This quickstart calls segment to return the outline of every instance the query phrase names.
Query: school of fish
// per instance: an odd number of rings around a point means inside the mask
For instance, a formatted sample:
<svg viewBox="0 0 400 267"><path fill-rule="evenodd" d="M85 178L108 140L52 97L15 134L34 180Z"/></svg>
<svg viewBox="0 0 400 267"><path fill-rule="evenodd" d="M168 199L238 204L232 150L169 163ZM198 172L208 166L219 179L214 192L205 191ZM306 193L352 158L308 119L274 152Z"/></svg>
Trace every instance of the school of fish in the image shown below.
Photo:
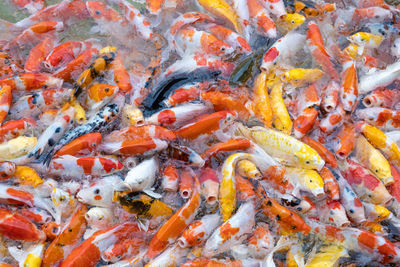
<svg viewBox="0 0 400 267"><path fill-rule="evenodd" d="M4 0L9 9L24 14L24 18L11 21L0 18L0 267L182 266L187 267L210 266L298 267L307 266L400 266L400 88L400 2L379 0L127 0L56 0Z"/></svg>

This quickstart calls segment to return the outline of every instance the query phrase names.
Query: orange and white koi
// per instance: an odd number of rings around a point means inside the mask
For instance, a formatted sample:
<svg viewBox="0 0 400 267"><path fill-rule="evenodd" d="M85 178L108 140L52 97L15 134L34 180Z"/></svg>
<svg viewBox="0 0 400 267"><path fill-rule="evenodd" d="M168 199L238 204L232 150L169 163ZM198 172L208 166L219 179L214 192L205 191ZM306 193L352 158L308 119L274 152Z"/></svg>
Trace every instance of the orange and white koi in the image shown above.
<svg viewBox="0 0 400 267"><path fill-rule="evenodd" d="M230 45L234 50L239 52L241 53L248 54L251 52L251 48L248 42L240 35L234 31L223 26L217 24L211 23L204 25L204 30L208 31L219 39Z"/></svg>
<svg viewBox="0 0 400 267"><path fill-rule="evenodd" d="M205 198L206 204L209 207L213 207L218 203L219 191L219 184L220 186L218 175L216 171L210 168L206 167L202 171L199 178L201 185L201 193L204 198Z"/></svg>
<svg viewBox="0 0 400 267"><path fill-rule="evenodd" d="M54 70L65 66L77 57L86 50L91 48L91 42L68 41L63 43L52 49L50 53L46 57L46 58L43 62L44 67L45 67L49 70Z"/></svg>
<svg viewBox="0 0 400 267"><path fill-rule="evenodd" d="M178 189L179 182L178 184L179 177L179 173L178 170L174 164L168 163L162 172L162 178L163 176L162 182L162 186L164 190L171 192L176 192Z"/></svg>
<svg viewBox="0 0 400 267"><path fill-rule="evenodd" d="M245 234L250 233L252 229L255 224L255 206L253 202L249 201L240 206L237 211L232 217L225 221L222 225L217 228L206 242L202 253L204 256L209 257L229 250L231 246L240 242L240 237Z"/></svg>
<svg viewBox="0 0 400 267"><path fill-rule="evenodd" d="M167 107L174 107L178 105L178 104L182 104L189 101L197 99L200 95L200 91L208 85L198 82L200 83L194 82L196 83L190 83L186 84L179 88L175 90L174 91L164 102Z"/></svg>
<svg viewBox="0 0 400 267"><path fill-rule="evenodd" d="M277 31L276 26L274 21L270 18L269 13L258 1L254 0L247 0L247 3L249 11L250 18L256 26L257 32L269 38L275 38L277 35Z"/></svg>
<svg viewBox="0 0 400 267"><path fill-rule="evenodd" d="M108 248L120 240L125 239L130 237L139 236L143 234L140 230L138 225L135 223L125 222L127 223L121 223L108 228L97 232L83 242L77 247L70 252L70 253L61 264L60 266L66 267L77 266L82 266L82 265L94 267L101 259L101 254L105 252Z"/></svg>
<svg viewBox="0 0 400 267"><path fill-rule="evenodd" d="M87 212L87 208L83 205L79 205L75 210L72 216L61 231L59 235L51 243L48 248L47 248L43 257L43 266L52 266L60 263L66 258L68 254L72 249L78 245L79 240L82 236L86 227L85 213Z"/></svg>
<svg viewBox="0 0 400 267"><path fill-rule="evenodd" d="M329 55L326 50L321 34L319 27L314 21L308 23L307 39L307 43L312 54L317 63L321 66L325 73L327 73L333 79L337 81L339 80L339 76L331 60Z"/></svg>
<svg viewBox="0 0 400 267"><path fill-rule="evenodd" d="M356 140L355 135L355 131L354 127L350 124L345 124L336 137L335 140L334 148L336 156L340 159L343 159L348 157L352 152L355 146L355 142Z"/></svg>
<svg viewBox="0 0 400 267"><path fill-rule="evenodd" d="M343 105L339 104L334 111L330 112L327 116L320 121L319 127L322 132L326 133L330 133L334 131L339 127L343 125L344 121L344 118L346 114L345 110L343 109Z"/></svg>
<svg viewBox="0 0 400 267"><path fill-rule="evenodd" d="M228 126L233 123L237 116L237 113L233 111L220 111L205 116L190 124L188 124L182 127L175 132L179 138L192 140L202 135L210 134L217 130L226 128Z"/></svg>
<svg viewBox="0 0 400 267"><path fill-rule="evenodd" d="M78 56L71 61L64 67L59 69L55 72L54 71L53 76L64 80L65 81L69 81L69 82L77 78L82 71L89 65L93 58L97 55L98 51L96 48L91 48L84 51Z"/></svg>
<svg viewBox="0 0 400 267"><path fill-rule="evenodd" d="M143 16L137 8L129 3L128 1L122 0L118 0L119 4L123 7L125 19L129 22L138 34L145 39L151 39L153 36L153 32L151 28L151 24L149 20L144 16Z"/></svg>
<svg viewBox="0 0 400 267"><path fill-rule="evenodd" d="M30 72L40 72L42 68L42 65L46 58L49 54L53 48L55 44L55 40L52 38L46 38L38 44L33 48L30 51L27 59L26 59L24 67L25 71Z"/></svg>
<svg viewBox="0 0 400 267"><path fill-rule="evenodd" d="M0 233L5 236L13 240L22 241L40 241L45 239L45 235L42 231L37 228L35 224L30 221L26 218L16 213L13 213L6 209L0 207Z"/></svg>
<svg viewBox="0 0 400 267"><path fill-rule="evenodd" d="M212 233L218 226L220 222L220 216L217 214L213 214L204 216L199 220L195 221L189 225L187 229L183 232L182 236L177 241L179 246L183 248L189 247L193 247L197 246L201 244L206 240L207 240Z"/></svg>
<svg viewBox="0 0 400 267"><path fill-rule="evenodd" d="M183 57L187 54L199 53L204 54L211 56L225 57L233 53L233 48L227 43L219 39L215 36L211 34L204 31L200 31L192 27L188 26L178 31L176 35L174 44L179 55Z"/></svg>
<svg viewBox="0 0 400 267"><path fill-rule="evenodd" d="M6 85L10 86L12 90L28 91L46 88L52 88L57 89L61 88L63 82L62 79L57 78L44 73L26 73L1 80L0 81L0 86L4 86Z"/></svg>
<svg viewBox="0 0 400 267"><path fill-rule="evenodd" d="M71 18L79 18L83 19L89 17L89 14L86 8L85 3L81 0L73 0L71 1L63 1L54 5L50 5L42 9L28 17L19 21L15 25L16 27L27 28L37 23L42 21L57 20L61 20L68 24Z"/></svg>
<svg viewBox="0 0 400 267"><path fill-rule="evenodd" d="M1 143L12 139L24 134L25 133L32 129L35 122L31 122L30 120L11 120L4 123L0 126L0 141Z"/></svg>
<svg viewBox="0 0 400 267"><path fill-rule="evenodd" d="M120 55L121 54L118 54L113 61L110 66L110 70L111 68L113 70L114 80L118 87L121 91L129 93L132 88L132 86L129 73L128 72L124 65L123 61Z"/></svg>
<svg viewBox="0 0 400 267"><path fill-rule="evenodd" d="M309 85L304 91L299 100L299 114L295 121L293 122L294 126L294 133L297 138L301 138L302 137L312 130L317 118L320 101L317 90L316 91L315 85Z"/></svg>
<svg viewBox="0 0 400 267"><path fill-rule="evenodd" d="M195 216L200 205L200 185L198 179L193 172L192 176L194 180L193 187L193 192L191 196L187 202L178 210L174 214L157 232L153 237L149 245L146 256L152 259L154 258L163 251L164 251L167 246L172 243L181 235L184 230L193 220Z"/></svg>
<svg viewBox="0 0 400 267"><path fill-rule="evenodd" d="M21 97L13 104L9 112L10 118L18 120L28 117L35 117L39 115L43 111L46 109L53 108L62 105L68 101L69 101L72 89L62 89L49 89L45 90Z"/></svg>
<svg viewBox="0 0 400 267"><path fill-rule="evenodd" d="M90 154L94 151L95 151L98 145L100 144L102 137L100 133L89 133L75 139L68 144L64 146L59 150L55 153L55 156L67 155L76 156L81 156Z"/></svg>
<svg viewBox="0 0 400 267"><path fill-rule="evenodd" d="M329 113L330 113L335 110L335 109L339 103L339 96L340 88L338 83L334 81L330 81L325 89L323 93L321 104L321 107L324 112Z"/></svg>
<svg viewBox="0 0 400 267"><path fill-rule="evenodd" d="M141 138L119 142L112 142L108 143L104 142L99 145L99 150L106 152L110 154L123 155L151 155L155 153L163 150L168 147L168 143L165 141L151 138L147 137L148 138Z"/></svg>
<svg viewBox="0 0 400 267"><path fill-rule="evenodd" d="M324 190L325 192L331 200L339 200L340 198L340 192L338 183L335 178L332 172L328 168L324 167L320 172L320 174L324 182Z"/></svg>
<svg viewBox="0 0 400 267"><path fill-rule="evenodd" d="M346 61L343 65L342 79L341 92L341 102L343 105L343 109L346 111L352 111L356 104L358 96L358 83L357 72L354 61Z"/></svg>
<svg viewBox="0 0 400 267"><path fill-rule="evenodd" d="M264 7L272 14L278 18L282 16L287 14L284 3L282 0L262 0L261 2Z"/></svg>
<svg viewBox="0 0 400 267"><path fill-rule="evenodd" d="M30 46L35 43L39 42L50 34L54 34L54 32L58 32L64 29L64 25L62 22L56 21L42 21L30 27L25 30L13 40L7 44L6 49L13 49L16 47L24 48L25 47Z"/></svg>

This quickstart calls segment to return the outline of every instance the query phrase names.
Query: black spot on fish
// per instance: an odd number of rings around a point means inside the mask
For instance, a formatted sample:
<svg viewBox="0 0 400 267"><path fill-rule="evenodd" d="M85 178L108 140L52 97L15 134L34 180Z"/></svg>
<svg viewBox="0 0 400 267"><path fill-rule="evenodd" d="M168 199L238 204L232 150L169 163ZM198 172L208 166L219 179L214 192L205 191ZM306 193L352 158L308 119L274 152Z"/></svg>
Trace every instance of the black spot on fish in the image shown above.
<svg viewBox="0 0 400 267"><path fill-rule="evenodd" d="M49 146L54 146L55 144L55 143L54 139L50 138L48 141Z"/></svg>

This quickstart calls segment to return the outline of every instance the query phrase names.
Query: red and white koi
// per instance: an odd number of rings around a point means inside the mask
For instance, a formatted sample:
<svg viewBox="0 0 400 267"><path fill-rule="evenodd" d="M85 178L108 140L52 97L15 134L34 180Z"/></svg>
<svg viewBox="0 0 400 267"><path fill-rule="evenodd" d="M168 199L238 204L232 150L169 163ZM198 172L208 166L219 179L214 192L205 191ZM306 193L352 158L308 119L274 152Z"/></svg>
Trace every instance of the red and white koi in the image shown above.
<svg viewBox="0 0 400 267"><path fill-rule="evenodd" d="M364 97L362 102L364 106L368 108L373 107L381 107L391 109L393 109L395 106L400 100L400 90L392 90L385 88L381 88L383 89L377 89L373 91Z"/></svg>
<svg viewBox="0 0 400 267"><path fill-rule="evenodd" d="M295 55L298 51L302 49L306 39L304 35L294 32L290 32L284 36L274 43L263 56L263 60L260 68L267 73L277 64L278 60L281 61L291 57Z"/></svg>
<svg viewBox="0 0 400 267"><path fill-rule="evenodd" d="M160 112L156 113L149 117L144 119L146 123L164 126L180 126L186 123L194 118L206 113L210 111L210 107L206 105L199 103L187 103L182 105L181 105L168 109L161 110Z"/></svg>
<svg viewBox="0 0 400 267"><path fill-rule="evenodd" d="M55 175L63 177L80 177L89 176L96 177L108 175L123 169L122 163L115 159L107 157L85 157L79 158L69 155L63 155L61 156L55 157L51 160L49 168L49 172L51 175Z"/></svg>
<svg viewBox="0 0 400 267"><path fill-rule="evenodd" d="M342 174L357 194L361 200L369 202L380 205L385 205L389 203L392 199L392 197L380 180L374 176L366 169L361 165L354 161L347 159L347 162L340 166Z"/></svg>
<svg viewBox="0 0 400 267"><path fill-rule="evenodd" d="M384 131L398 130L400 127L400 112L380 107L374 107L370 108L362 109L356 111L356 116L360 119Z"/></svg>

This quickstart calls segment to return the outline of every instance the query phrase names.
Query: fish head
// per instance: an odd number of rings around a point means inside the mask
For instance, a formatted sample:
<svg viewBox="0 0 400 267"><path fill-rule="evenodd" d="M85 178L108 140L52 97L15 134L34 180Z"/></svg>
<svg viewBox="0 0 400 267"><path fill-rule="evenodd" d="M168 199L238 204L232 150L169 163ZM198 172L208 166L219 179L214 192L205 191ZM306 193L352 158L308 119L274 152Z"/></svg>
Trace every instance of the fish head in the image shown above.
<svg viewBox="0 0 400 267"><path fill-rule="evenodd" d="M104 182L100 180L89 185L89 186L82 189L78 192L77 197L78 201L79 201L86 204L91 205L102 207L107 207L111 206L114 188L112 184Z"/></svg>
<svg viewBox="0 0 400 267"><path fill-rule="evenodd" d="M101 207L93 207L85 214L85 218L89 226L97 228L101 228L105 227L111 223L112 221L112 213L110 209Z"/></svg>

